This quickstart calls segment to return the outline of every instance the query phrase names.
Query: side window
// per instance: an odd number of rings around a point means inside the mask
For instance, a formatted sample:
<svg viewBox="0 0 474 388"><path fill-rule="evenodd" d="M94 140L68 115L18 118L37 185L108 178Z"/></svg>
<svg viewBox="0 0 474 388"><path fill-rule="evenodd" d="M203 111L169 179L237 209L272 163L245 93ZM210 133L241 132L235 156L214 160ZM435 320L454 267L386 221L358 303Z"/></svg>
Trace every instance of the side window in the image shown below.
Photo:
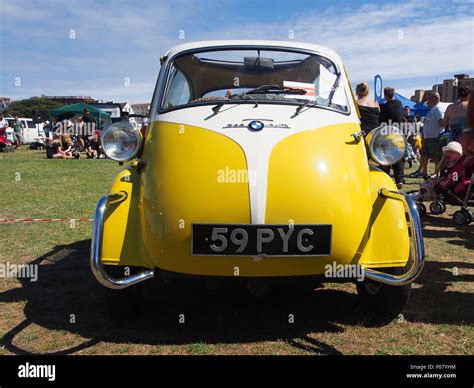
<svg viewBox="0 0 474 388"><path fill-rule="evenodd" d="M170 85L163 103L163 108L168 109L172 108L176 106L187 104L191 98L190 87L189 83L187 79L184 75L182 71L174 67L171 73L171 78Z"/></svg>

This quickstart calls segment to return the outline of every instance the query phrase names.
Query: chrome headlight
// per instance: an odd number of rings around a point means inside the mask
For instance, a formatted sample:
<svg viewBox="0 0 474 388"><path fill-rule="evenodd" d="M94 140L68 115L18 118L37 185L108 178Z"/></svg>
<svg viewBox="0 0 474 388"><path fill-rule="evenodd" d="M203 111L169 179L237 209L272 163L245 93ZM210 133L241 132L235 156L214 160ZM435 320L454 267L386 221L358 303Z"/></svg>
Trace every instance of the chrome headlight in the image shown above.
<svg viewBox="0 0 474 388"><path fill-rule="evenodd" d="M370 155L374 161L383 166L391 165L399 161L404 157L406 148L406 140L400 129L393 126L382 126L375 129L368 134L366 138Z"/></svg>
<svg viewBox="0 0 474 388"><path fill-rule="evenodd" d="M116 161L122 162L130 160L136 156L141 146L142 137L140 132L138 129L134 128L132 124L127 122L116 122L107 127L101 134L101 142L103 150L108 157Z"/></svg>

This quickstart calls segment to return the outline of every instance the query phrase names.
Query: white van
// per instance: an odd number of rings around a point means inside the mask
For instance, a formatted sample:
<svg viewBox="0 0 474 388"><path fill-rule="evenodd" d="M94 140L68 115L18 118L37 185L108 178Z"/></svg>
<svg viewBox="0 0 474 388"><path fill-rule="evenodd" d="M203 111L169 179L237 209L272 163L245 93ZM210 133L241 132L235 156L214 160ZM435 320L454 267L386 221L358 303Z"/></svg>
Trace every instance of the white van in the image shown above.
<svg viewBox="0 0 474 388"><path fill-rule="evenodd" d="M19 119L23 124L23 131L22 135L24 144L29 144L37 142L42 142L42 138L45 139L45 133L43 129L43 124L35 124L32 118L20 118ZM7 129L6 134L8 140L13 143L15 139L14 138L14 118L10 116L11 117L5 117L9 124L9 128Z"/></svg>

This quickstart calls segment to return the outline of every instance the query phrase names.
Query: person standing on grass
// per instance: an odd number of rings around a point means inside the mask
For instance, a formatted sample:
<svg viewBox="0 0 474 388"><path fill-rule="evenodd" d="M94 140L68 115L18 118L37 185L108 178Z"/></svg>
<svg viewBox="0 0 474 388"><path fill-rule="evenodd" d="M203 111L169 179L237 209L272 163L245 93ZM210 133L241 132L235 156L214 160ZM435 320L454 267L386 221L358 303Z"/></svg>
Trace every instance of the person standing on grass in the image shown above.
<svg viewBox="0 0 474 388"><path fill-rule="evenodd" d="M466 120L470 90L468 86L460 86L458 89L458 94L460 98L457 102L449 105L444 115L444 126L450 128L449 136L450 142L460 142L466 125ZM444 154L436 169L436 173L445 163L445 157Z"/></svg>
<svg viewBox="0 0 474 388"><path fill-rule="evenodd" d="M8 121L4 118L3 114L0 114L0 136L5 136L6 139L6 130L9 126L9 125Z"/></svg>
<svg viewBox="0 0 474 388"><path fill-rule="evenodd" d="M15 117L13 126L15 138L15 148L18 148L23 142L23 136L24 126L22 122L20 121L18 117Z"/></svg>
<svg viewBox="0 0 474 388"><path fill-rule="evenodd" d="M413 117L411 114L411 109L409 106L405 106L403 112L403 122L405 123L405 127L409 130L404 133L407 134L409 133L412 134L413 132L415 121L414 115Z"/></svg>
<svg viewBox="0 0 474 388"><path fill-rule="evenodd" d="M362 131L367 135L369 133L379 125L379 117L380 109L379 104L375 101L368 98L369 92L369 88L366 82L362 82L356 86L356 93L358 97L357 103L360 115L361 127Z"/></svg>
<svg viewBox="0 0 474 388"><path fill-rule="evenodd" d="M386 100L386 103L380 105L379 124L392 125L402 129L403 115L403 107L401 102L395 98L395 91L393 87L386 87L384 90L384 96ZM404 157L400 161L390 166L385 166L381 168L388 174L390 174L390 170L393 169L395 181L398 189L402 189L404 182Z"/></svg>
<svg viewBox="0 0 474 388"><path fill-rule="evenodd" d="M88 137L93 135L95 131L96 121L95 117L93 116L87 108L83 109L84 114L81 119L81 120L83 124L83 130L82 132L78 134L78 138L80 146L81 149L85 150Z"/></svg>
<svg viewBox="0 0 474 388"><path fill-rule="evenodd" d="M143 118L143 119L140 131L141 131L143 138L145 138L149 122L147 117Z"/></svg>
<svg viewBox="0 0 474 388"><path fill-rule="evenodd" d="M465 123L467 112L469 96L470 96L470 90L469 86L464 86L462 85L458 87L458 92L459 100L452 104L448 106L444 115L444 127L449 126L450 130L450 141L454 141L458 142L461 138L466 123Z"/></svg>
<svg viewBox="0 0 474 388"><path fill-rule="evenodd" d="M442 157L442 148L438 138L444 127L444 122L443 115L439 107L440 97L439 93L435 92L431 92L428 97L428 106L430 110L424 121L423 130L423 143L421 151L421 156L422 156L419 170L410 176L413 177L422 177L426 179L428 176L428 164L430 159L435 161L437 172L437 167Z"/></svg>
<svg viewBox="0 0 474 388"><path fill-rule="evenodd" d="M411 115L411 109L409 106L405 106L404 109L403 118L404 130L403 132L407 139L407 143L411 144L414 150L414 138L416 134L416 121L415 117Z"/></svg>
<svg viewBox="0 0 474 388"><path fill-rule="evenodd" d="M467 113L466 117L465 126L460 142L462 146L464 155L470 154L474 148L474 90L471 90L469 95L468 102Z"/></svg>
<svg viewBox="0 0 474 388"><path fill-rule="evenodd" d="M82 120L86 126L87 133L87 136L91 136L95 130L96 120L94 116L92 115L88 109L84 108L83 113L84 111L84 115L82 116Z"/></svg>
<svg viewBox="0 0 474 388"><path fill-rule="evenodd" d="M0 114L0 130L6 130L6 129L9 125L8 121L4 118L3 114Z"/></svg>

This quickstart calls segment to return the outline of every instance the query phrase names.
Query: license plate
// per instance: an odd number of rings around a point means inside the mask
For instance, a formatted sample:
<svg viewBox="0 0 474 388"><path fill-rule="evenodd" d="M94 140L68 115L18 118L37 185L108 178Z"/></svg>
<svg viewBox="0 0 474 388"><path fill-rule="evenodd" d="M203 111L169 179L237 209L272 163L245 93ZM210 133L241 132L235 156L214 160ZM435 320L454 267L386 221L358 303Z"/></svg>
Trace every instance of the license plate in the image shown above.
<svg viewBox="0 0 474 388"><path fill-rule="evenodd" d="M331 254L332 225L317 225L259 224L216 224L192 223L191 243L193 255L244 256L326 256Z"/></svg>

